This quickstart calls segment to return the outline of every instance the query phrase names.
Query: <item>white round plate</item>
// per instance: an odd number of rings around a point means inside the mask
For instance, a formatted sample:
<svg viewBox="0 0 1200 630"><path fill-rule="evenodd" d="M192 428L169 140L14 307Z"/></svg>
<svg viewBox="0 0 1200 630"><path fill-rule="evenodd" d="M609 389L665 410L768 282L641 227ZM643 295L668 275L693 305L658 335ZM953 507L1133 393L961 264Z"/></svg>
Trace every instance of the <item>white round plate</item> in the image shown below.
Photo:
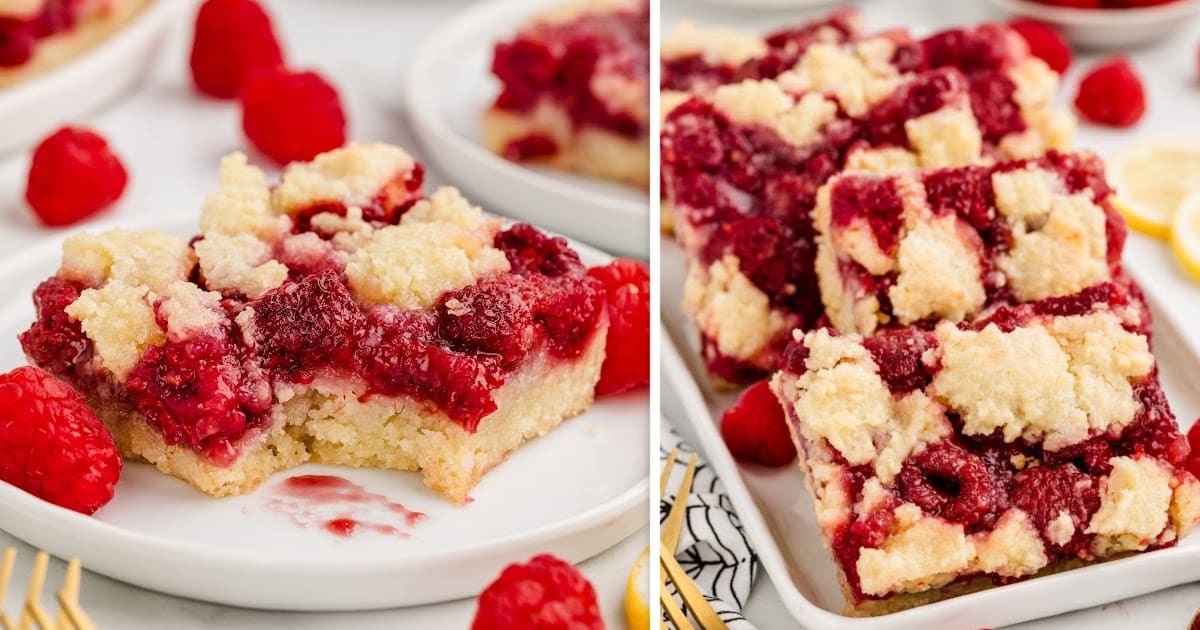
<svg viewBox="0 0 1200 630"><path fill-rule="evenodd" d="M115 34L73 60L42 75L0 91L0 154L21 149L58 127L98 108L125 92L149 71L160 58L159 51L173 22L189 4L186 0L156 0Z"/></svg>
<svg viewBox="0 0 1200 630"><path fill-rule="evenodd" d="M644 527L647 516L649 458L648 401L645 390L601 399L588 411L519 449L475 487L470 505L455 505L424 487L417 473L344 468L311 464L276 475L250 496L214 499L144 464L127 463L113 501L91 518L60 508L0 482L0 528L59 557L79 556L87 569L142 587L175 595L243 607L292 610L360 610L424 604L477 595L507 564L549 552L575 563L597 555ZM342 539L309 522L297 523L271 506L281 481L298 474L328 474L342 477L428 516L395 536L362 530ZM0 311L0 370L6 371L25 362L15 336L32 322L31 290L58 269L61 239L52 239L0 264L0 291L11 297ZM158 225L181 236L190 235L195 218ZM598 264L608 257L580 246L585 264Z"/></svg>
<svg viewBox="0 0 1200 630"><path fill-rule="evenodd" d="M420 53L412 60L405 86L410 119L427 155L453 181L493 205L484 208L579 239L613 253L646 258L649 252L649 199L646 191L615 183L507 161L491 153L482 145L481 116L499 90L499 85L489 71L494 43L512 36L520 25L537 12L559 4L563 0L498 0L475 5L425 39Z"/></svg>
<svg viewBox="0 0 1200 630"><path fill-rule="evenodd" d="M1138 9L1085 9L1051 6L1028 0L989 0L992 4L1003 11L1014 15L1031 17L1057 27L1067 39L1078 46L1093 50L1115 50L1157 42L1183 25L1200 10L1200 0L1179 0L1166 4Z"/></svg>

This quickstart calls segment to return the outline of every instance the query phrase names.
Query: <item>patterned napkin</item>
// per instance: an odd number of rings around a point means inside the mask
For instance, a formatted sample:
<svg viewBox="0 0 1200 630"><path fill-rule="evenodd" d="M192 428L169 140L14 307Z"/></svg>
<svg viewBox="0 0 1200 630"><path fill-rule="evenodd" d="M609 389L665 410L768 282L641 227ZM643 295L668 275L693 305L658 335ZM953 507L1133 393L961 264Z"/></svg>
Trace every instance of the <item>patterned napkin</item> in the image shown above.
<svg viewBox="0 0 1200 630"><path fill-rule="evenodd" d="M731 630L755 630L754 626L744 618L741 612L758 572L758 558L744 532L739 518L722 484L706 461L700 456L687 508L687 516L676 553L677 560ZM691 455L695 452L665 420L661 425L660 465L664 465L672 448L679 447L679 455L674 466L667 494L661 498L660 519L665 520L675 499L674 491L681 480Z"/></svg>

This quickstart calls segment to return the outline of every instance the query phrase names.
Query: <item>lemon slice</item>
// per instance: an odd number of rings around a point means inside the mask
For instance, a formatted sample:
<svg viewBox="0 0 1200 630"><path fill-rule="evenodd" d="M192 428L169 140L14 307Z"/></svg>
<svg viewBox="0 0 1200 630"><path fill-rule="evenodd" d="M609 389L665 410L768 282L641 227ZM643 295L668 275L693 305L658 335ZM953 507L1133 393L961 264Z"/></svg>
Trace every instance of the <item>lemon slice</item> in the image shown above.
<svg viewBox="0 0 1200 630"><path fill-rule="evenodd" d="M649 597L650 575L648 560L649 554L648 546L641 554L628 576L627 586L625 598L625 611L627 623L630 630L648 630L650 622Z"/></svg>
<svg viewBox="0 0 1200 630"><path fill-rule="evenodd" d="M1195 279L1200 281L1200 192L1196 192L1187 196L1179 206L1173 218L1171 226L1171 246L1177 258L1188 273Z"/></svg>
<svg viewBox="0 0 1200 630"><path fill-rule="evenodd" d="M1163 239L1169 238L1172 218L1181 202L1188 194L1200 188L1200 145L1153 144L1125 152L1110 163L1109 176L1116 188L1120 199L1116 206L1133 229Z"/></svg>

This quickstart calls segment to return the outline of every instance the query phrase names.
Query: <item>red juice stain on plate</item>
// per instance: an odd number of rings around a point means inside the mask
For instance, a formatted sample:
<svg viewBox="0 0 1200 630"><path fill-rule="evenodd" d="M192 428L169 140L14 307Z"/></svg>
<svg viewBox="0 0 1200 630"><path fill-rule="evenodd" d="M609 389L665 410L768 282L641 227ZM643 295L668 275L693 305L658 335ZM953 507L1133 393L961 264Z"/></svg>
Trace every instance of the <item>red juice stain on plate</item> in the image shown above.
<svg viewBox="0 0 1200 630"><path fill-rule="evenodd" d="M407 530L425 518L425 514L413 511L383 495L370 492L360 485L340 477L327 475L301 475L288 478L271 489L274 495L266 504L268 508L286 515L297 526L308 528L318 527L334 535L346 538L364 530L381 534L407 536Z"/></svg>

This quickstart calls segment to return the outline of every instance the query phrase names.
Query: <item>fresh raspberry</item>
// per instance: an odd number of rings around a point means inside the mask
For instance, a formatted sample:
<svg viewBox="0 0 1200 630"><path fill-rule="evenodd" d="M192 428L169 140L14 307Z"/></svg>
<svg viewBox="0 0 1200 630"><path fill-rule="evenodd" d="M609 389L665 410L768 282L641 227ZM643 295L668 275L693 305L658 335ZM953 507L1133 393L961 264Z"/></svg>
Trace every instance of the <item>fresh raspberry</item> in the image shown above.
<svg viewBox="0 0 1200 630"><path fill-rule="evenodd" d="M339 147L345 143L346 121L338 93L334 87L314 71L291 71L281 68L255 71L246 79L241 94L243 130L252 144L260 151L281 164L310 160L318 154Z"/></svg>
<svg viewBox="0 0 1200 630"><path fill-rule="evenodd" d="M1188 470L1194 475L1200 478L1200 419L1198 419L1187 433L1187 439L1190 446L1190 452L1186 465Z"/></svg>
<svg viewBox="0 0 1200 630"><path fill-rule="evenodd" d="M526 630L604 630L604 625L593 586L575 567L551 555L543 554L533 558L526 564L514 564L507 567L496 580L480 594L478 608L470 630L509 630L515 628Z"/></svg>
<svg viewBox="0 0 1200 630"><path fill-rule="evenodd" d="M1009 27L1020 35L1027 43L1032 54L1041 59L1052 69L1062 75L1070 65L1072 58L1072 52L1068 43L1058 31L1048 24L1029 18L1017 18L1009 22Z"/></svg>
<svg viewBox="0 0 1200 630"><path fill-rule="evenodd" d="M720 427L720 431L728 449L738 461L761 464L767 466L778 467L790 463L797 455L782 407L770 389L768 381L763 380L747 388L723 414Z"/></svg>
<svg viewBox="0 0 1200 630"><path fill-rule="evenodd" d="M590 268L588 274L604 283L607 296L609 324L605 359L596 389L596 395L617 393L649 383L650 276L648 265L635 260L619 259L606 265Z"/></svg>
<svg viewBox="0 0 1200 630"><path fill-rule="evenodd" d="M245 80L254 69L284 66L282 50L274 32L270 17L256 0L206 0L198 10L190 60L193 81L200 92L218 98L231 99L237 96Z"/></svg>
<svg viewBox="0 0 1200 630"><path fill-rule="evenodd" d="M1082 79L1074 102L1076 107L1085 118L1095 123L1117 127L1127 127L1136 124L1145 112L1146 104L1142 81L1126 58L1118 56L1102 61L1091 69Z"/></svg>
<svg viewBox="0 0 1200 630"><path fill-rule="evenodd" d="M85 219L113 204L124 192L128 179L127 172L104 138L92 131L81 127L63 127L42 141L34 151L27 182L26 199L39 219L47 226L66 226Z"/></svg>
<svg viewBox="0 0 1200 630"><path fill-rule="evenodd" d="M86 514L92 514L111 501L122 469L122 462L114 442L107 429L79 393L58 379L36 368L22 366L0 377L0 440L0 479L56 505Z"/></svg>

